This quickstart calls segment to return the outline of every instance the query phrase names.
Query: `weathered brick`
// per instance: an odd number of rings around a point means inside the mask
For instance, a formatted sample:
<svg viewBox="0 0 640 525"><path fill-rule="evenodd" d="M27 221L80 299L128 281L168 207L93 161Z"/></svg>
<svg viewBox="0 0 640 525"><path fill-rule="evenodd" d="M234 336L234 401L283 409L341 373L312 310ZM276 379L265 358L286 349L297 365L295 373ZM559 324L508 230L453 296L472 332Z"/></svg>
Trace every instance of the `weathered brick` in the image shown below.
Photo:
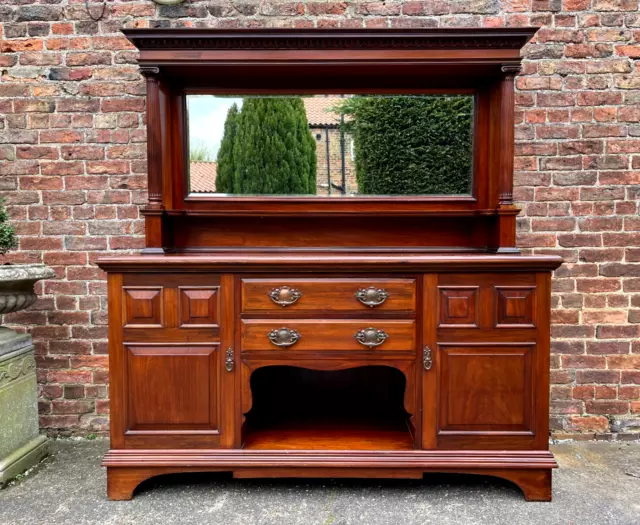
<svg viewBox="0 0 640 525"><path fill-rule="evenodd" d="M594 414L623 414L627 413L629 407L627 402L621 401L604 401L596 400L594 401L587 401L586 406L588 412Z"/></svg>
<svg viewBox="0 0 640 525"><path fill-rule="evenodd" d="M83 137L81 133L77 131L65 130L58 130L54 131L44 131L40 132L40 143L77 143L81 142Z"/></svg>
<svg viewBox="0 0 640 525"><path fill-rule="evenodd" d="M67 66L78 66L101 65L110 65L112 61L112 55L108 52L76 52L72 53L68 53L66 59Z"/></svg>
<svg viewBox="0 0 640 525"><path fill-rule="evenodd" d="M30 51L39 51L43 49L43 44L42 40L36 39L27 39L23 40L22 39L18 40L4 40L0 41L0 52L5 53L21 52Z"/></svg>

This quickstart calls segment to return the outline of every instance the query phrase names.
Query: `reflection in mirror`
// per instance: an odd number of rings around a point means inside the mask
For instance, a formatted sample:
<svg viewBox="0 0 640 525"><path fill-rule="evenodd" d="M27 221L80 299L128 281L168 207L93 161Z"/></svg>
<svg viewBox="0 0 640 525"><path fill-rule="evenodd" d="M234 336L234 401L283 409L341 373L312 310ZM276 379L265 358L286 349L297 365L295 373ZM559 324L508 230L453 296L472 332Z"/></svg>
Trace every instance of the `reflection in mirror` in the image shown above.
<svg viewBox="0 0 640 525"><path fill-rule="evenodd" d="M343 196L400 195L469 195L472 186L474 99L473 95L325 95L303 96L243 96L187 95L189 146L189 186L191 194Z"/></svg>

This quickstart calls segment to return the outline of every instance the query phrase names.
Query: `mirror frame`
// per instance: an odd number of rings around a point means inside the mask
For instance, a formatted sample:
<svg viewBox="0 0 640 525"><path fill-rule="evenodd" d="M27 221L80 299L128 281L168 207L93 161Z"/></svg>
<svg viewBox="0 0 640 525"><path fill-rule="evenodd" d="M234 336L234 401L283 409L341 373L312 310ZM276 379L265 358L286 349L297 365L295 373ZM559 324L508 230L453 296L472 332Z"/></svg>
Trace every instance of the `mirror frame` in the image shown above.
<svg viewBox="0 0 640 525"><path fill-rule="evenodd" d="M483 91L471 88L451 89L402 90L402 91L366 89L354 94L433 95L470 95L474 97L472 133L473 133L472 154L473 167L472 171L471 190L470 194L444 195L440 194L426 195L360 195L340 197L305 195L247 195L206 193L206 194L189 193L190 181L189 156L189 127L187 103L187 97L191 95L227 95L231 96L264 95L320 95L331 94L325 91L320 93L316 90L282 90L265 92L261 90L244 90L240 92L229 92L225 90L194 88L184 88L180 95L183 119L181 128L183 137L182 146L183 157L182 162L182 192L183 200L188 210L191 204L212 202L220 204L225 201L233 199L237 202L261 204L265 199L278 201L280 205L294 201L309 203L320 202L325 205L338 199L354 202L360 200L383 202L411 199L415 202L429 203L470 204L478 202L478 196L486 185L488 167L486 163L479 163L479 151L486 151L488 144L488 95ZM483 127L480 134L479 121Z"/></svg>
<svg viewBox="0 0 640 525"><path fill-rule="evenodd" d="M489 232L488 245L510 250L515 248L515 218L519 211L513 204L514 126L514 77L520 70L522 48L535 34L537 28L339 29L127 29L123 32L139 51L140 72L147 78L147 119L148 203L144 208L147 251L174 245L172 217L213 217L222 221L237 217L252 217L265 220L287 217L394 217L400 218L459 217L484 217L482 224ZM186 121L185 94L196 92L235 94L362 93L399 94L463 92L475 92L474 174L472 195L460 196L365 196L349 198L306 196L199 196L186 194Z"/></svg>

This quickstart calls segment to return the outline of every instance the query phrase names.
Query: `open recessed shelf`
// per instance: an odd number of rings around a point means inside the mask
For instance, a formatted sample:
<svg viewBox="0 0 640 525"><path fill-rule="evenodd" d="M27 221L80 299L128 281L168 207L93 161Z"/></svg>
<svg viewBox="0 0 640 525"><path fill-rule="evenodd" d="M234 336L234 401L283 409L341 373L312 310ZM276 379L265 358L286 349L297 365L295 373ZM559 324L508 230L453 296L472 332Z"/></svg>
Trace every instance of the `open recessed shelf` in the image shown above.
<svg viewBox="0 0 640 525"><path fill-rule="evenodd" d="M331 420L305 419L293 419L255 424L247 428L244 444L244 449L279 450L291 449L296 450L410 450L414 448L412 436L407 421L399 418L394 421L359 420L341 420L336 418Z"/></svg>
<svg viewBox="0 0 640 525"><path fill-rule="evenodd" d="M368 366L336 371L320 371L287 366L270 366L255 370L251 382L254 404L247 416L243 431L243 449L277 450L289 449L302 450L410 450L414 448L413 433L403 403L405 380L403 373L394 368L381 366Z"/></svg>

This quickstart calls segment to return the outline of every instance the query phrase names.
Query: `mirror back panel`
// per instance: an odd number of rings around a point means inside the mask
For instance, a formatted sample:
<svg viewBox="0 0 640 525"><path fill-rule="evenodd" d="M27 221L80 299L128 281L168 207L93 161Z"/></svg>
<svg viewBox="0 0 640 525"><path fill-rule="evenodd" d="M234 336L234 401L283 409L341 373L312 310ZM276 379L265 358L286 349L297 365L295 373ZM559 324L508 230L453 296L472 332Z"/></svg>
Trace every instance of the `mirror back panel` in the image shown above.
<svg viewBox="0 0 640 525"><path fill-rule="evenodd" d="M475 117L475 98L473 94L390 94L236 95L186 94L188 195L201 196L288 196L362 198L381 196L471 196L473 185Z"/></svg>

